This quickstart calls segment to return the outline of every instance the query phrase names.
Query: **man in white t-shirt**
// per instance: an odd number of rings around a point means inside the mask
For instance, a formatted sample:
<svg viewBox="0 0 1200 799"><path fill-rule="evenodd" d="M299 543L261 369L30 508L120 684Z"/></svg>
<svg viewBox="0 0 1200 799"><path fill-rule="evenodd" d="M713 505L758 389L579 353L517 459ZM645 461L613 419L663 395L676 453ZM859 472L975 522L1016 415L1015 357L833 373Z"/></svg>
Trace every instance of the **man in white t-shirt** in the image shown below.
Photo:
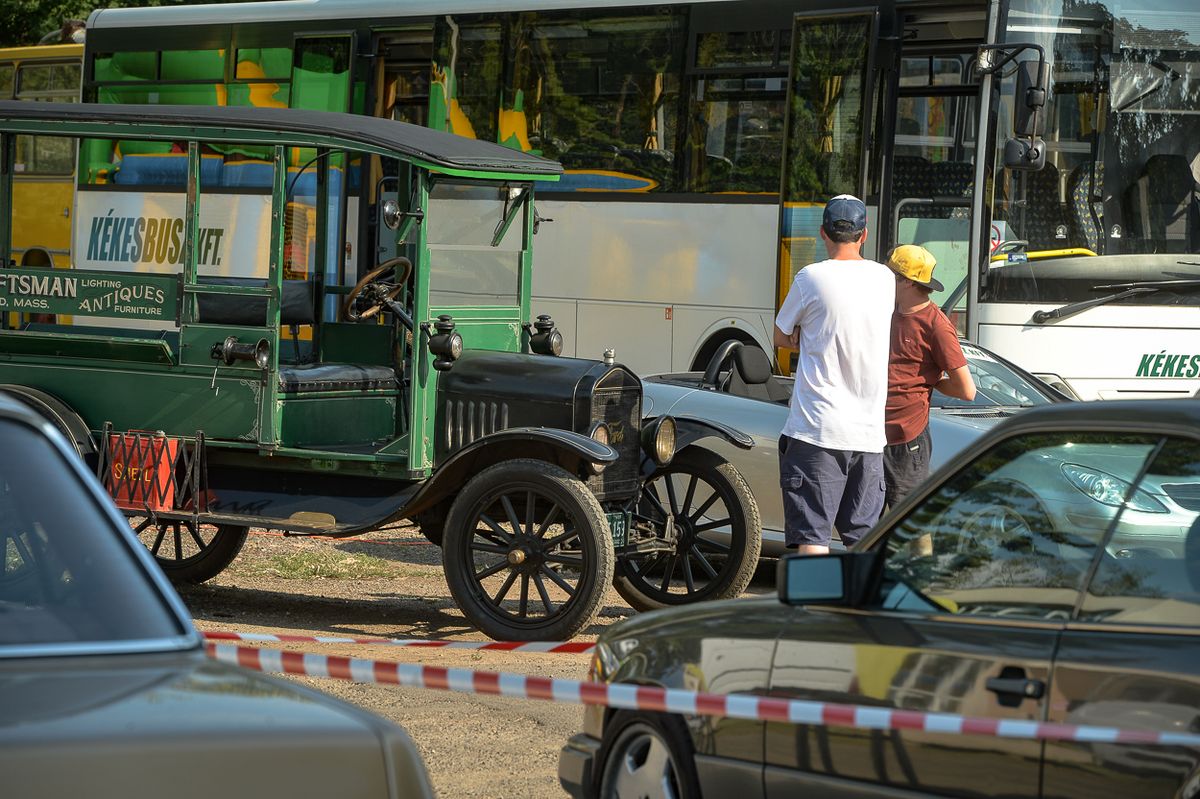
<svg viewBox="0 0 1200 799"><path fill-rule="evenodd" d="M776 319L774 345L799 352L789 416L780 438L779 453L787 545L806 555L827 552L835 524L846 547L854 545L877 521L884 505L884 479L882 453L885 446L884 410L887 396L891 319L895 304L895 277L885 265L863 258L860 252L867 236L865 203L849 195L838 195L825 206L820 234L830 258L804 267L797 274Z"/></svg>

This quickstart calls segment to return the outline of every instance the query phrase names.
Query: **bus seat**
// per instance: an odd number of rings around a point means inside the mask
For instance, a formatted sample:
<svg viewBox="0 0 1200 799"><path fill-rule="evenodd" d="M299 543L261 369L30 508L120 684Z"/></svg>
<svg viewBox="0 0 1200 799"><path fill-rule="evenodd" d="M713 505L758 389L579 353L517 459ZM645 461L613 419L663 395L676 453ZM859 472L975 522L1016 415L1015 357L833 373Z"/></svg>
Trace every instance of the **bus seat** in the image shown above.
<svg viewBox="0 0 1200 799"><path fill-rule="evenodd" d="M958 198L970 198L974 184L974 164L970 162L956 161L946 161L933 164L934 183L938 196ZM935 208L939 217L964 217L969 215L969 208Z"/></svg>
<svg viewBox="0 0 1200 799"><path fill-rule="evenodd" d="M255 326L265 326L267 303L266 298L232 295L198 294L198 323ZM306 280L284 280L281 304L281 325L312 325L316 323L315 295L315 282ZM266 286L266 280L251 278L219 277L202 277L199 282L204 285L249 286Z"/></svg>
<svg viewBox="0 0 1200 799"><path fill-rule="evenodd" d="M1060 195L1060 172L1053 164L1047 163L1042 170L1022 172L1018 179L1024 183L1023 200L1013 203L1014 207L1009 216L1009 222L1016 227L1014 238L1022 238L1029 242L1028 251L1058 249L1068 245L1067 226Z"/></svg>
<svg viewBox="0 0 1200 799"><path fill-rule="evenodd" d="M898 156L893 159L893 186L892 195L894 199L930 197L934 195L933 172L932 165L927 159L917 156ZM903 212L905 216L924 216L921 212L928 209L912 208Z"/></svg>
<svg viewBox="0 0 1200 799"><path fill-rule="evenodd" d="M1193 239L1197 234L1196 183L1187 157L1175 154L1158 154L1147 159L1142 174L1126 192L1126 205L1131 228L1135 236L1153 245L1158 252L1188 252Z"/></svg>
<svg viewBox="0 0 1200 799"><path fill-rule="evenodd" d="M183 186L187 184L187 170L188 158L187 153L165 152L167 153L145 153L124 155L110 178L114 184L135 186L142 185L171 186ZM220 155L202 155L201 160L201 169L200 180L202 186L206 185L211 186L220 185L223 162Z"/></svg>
<svg viewBox="0 0 1200 799"><path fill-rule="evenodd" d="M1072 244L1085 246L1094 252L1100 253L1099 248L1104 215L1103 194L1103 162L1086 162L1075 167L1068 176L1068 210Z"/></svg>

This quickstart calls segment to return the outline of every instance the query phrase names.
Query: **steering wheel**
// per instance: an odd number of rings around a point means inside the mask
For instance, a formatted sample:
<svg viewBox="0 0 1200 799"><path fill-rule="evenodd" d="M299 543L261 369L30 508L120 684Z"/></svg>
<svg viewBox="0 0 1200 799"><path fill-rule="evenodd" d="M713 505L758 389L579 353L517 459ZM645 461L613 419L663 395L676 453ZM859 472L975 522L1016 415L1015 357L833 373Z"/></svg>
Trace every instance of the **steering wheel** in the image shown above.
<svg viewBox="0 0 1200 799"><path fill-rule="evenodd" d="M714 390L721 390L718 381L721 372L732 358L734 352L744 346L740 340L730 339L721 344L711 357L700 383L700 388L710 388Z"/></svg>
<svg viewBox="0 0 1200 799"><path fill-rule="evenodd" d="M405 257L401 256L388 260L374 268L360 279L347 296L342 309L343 316L347 321L356 322L371 319L385 308L395 309L395 301L402 291L412 271L412 263ZM411 321L406 313L396 313L407 326L412 329Z"/></svg>

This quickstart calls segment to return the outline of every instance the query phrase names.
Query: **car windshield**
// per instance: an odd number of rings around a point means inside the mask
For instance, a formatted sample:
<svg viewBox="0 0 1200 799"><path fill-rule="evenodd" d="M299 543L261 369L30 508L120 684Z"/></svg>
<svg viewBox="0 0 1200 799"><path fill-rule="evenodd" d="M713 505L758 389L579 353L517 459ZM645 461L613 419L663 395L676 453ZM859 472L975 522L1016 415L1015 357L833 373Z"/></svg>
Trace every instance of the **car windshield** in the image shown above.
<svg viewBox="0 0 1200 799"><path fill-rule="evenodd" d="M4 555L0 577L0 656L27 656L33 651L62 652L63 645L77 651L101 651L116 644L128 651L130 643L183 635L185 631L102 508L57 450L47 445L45 437L26 425L12 421L0 421L0 447L6 455L0 462L0 551Z"/></svg>
<svg viewBox="0 0 1200 799"><path fill-rule="evenodd" d="M1051 399L1031 381L994 357L984 349L962 342L962 348L968 362L968 367L977 389L975 398L970 401L949 397L935 390L931 399L931 407L951 409L987 409L999 407L1029 407L1052 403Z"/></svg>

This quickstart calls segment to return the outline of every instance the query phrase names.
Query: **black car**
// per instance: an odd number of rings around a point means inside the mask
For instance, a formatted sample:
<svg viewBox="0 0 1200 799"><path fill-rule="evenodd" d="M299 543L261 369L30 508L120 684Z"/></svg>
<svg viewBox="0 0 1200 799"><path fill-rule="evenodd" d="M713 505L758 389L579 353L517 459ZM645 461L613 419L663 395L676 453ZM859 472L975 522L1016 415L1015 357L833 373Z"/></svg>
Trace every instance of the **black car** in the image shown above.
<svg viewBox="0 0 1200 799"><path fill-rule="evenodd" d="M738 600L648 614L614 626L601 636L593 663L593 679L722 693L742 693L981 717L1178 733L1200 733L1200 406L1190 400L1049 405L1006 420L961 453L908 500L887 514L857 550L816 557L789 557L780 562L779 599ZM1200 748L1135 743L1048 741L902 730L884 731L587 708L583 733L573 737L560 755L560 781L573 796L904 797L1194 797L1200 794Z"/></svg>

